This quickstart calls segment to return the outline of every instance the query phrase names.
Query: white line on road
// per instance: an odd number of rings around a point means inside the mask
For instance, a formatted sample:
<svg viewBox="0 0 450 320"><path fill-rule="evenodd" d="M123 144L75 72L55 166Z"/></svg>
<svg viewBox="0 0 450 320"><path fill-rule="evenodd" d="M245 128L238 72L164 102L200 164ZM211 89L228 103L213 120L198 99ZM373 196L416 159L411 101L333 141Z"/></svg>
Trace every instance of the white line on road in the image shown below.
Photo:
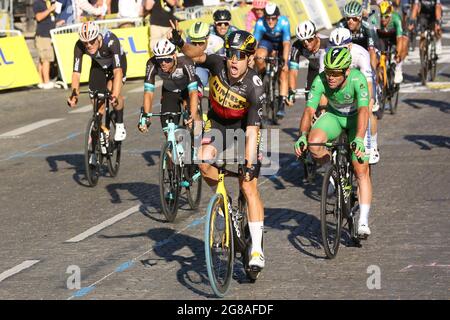
<svg viewBox="0 0 450 320"><path fill-rule="evenodd" d="M92 105L90 104L88 105L74 109L74 110L69 111L69 113L83 113L88 112L93 110Z"/></svg>
<svg viewBox="0 0 450 320"><path fill-rule="evenodd" d="M5 133L0 135L0 137L9 137L21 135L37 129L60 121L65 119L47 119L45 120L39 121L25 126Z"/></svg>
<svg viewBox="0 0 450 320"><path fill-rule="evenodd" d="M82 233L64 242L70 243L74 243L79 242L94 234L107 227L125 218L126 218L132 214L139 211L140 205L137 205L103 222L98 225L93 227Z"/></svg>
<svg viewBox="0 0 450 320"><path fill-rule="evenodd" d="M20 272L25 269L29 268L40 261L41 260L26 260L20 264L0 274L0 282Z"/></svg>

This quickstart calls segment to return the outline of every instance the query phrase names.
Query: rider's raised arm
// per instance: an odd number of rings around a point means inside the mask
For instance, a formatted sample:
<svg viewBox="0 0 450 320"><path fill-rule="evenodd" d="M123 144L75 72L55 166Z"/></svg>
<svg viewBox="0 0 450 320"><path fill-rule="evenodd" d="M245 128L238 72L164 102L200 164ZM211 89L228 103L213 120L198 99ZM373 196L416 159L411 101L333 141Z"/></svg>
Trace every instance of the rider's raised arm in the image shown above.
<svg viewBox="0 0 450 320"><path fill-rule="evenodd" d="M144 112L149 114L152 110L152 105L155 88L155 77L157 72L156 67L152 62L150 58L147 62L146 70L146 74L144 84Z"/></svg>
<svg viewBox="0 0 450 320"><path fill-rule="evenodd" d="M190 58L183 68L183 72L187 77L189 82L187 87L189 94L190 111L191 117L195 120L201 120L201 115L198 114L198 85L197 78L195 72L195 68L194 64Z"/></svg>

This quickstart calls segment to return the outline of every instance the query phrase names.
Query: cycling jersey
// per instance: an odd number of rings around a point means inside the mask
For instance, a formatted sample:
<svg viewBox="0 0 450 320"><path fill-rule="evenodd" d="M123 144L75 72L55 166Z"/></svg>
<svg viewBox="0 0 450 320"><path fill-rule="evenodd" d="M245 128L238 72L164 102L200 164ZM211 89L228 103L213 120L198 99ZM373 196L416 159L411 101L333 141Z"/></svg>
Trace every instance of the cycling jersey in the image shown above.
<svg viewBox="0 0 450 320"><path fill-rule="evenodd" d="M163 81L163 88L168 91L173 92L183 92L186 88L190 91L198 89L198 85L193 60L185 56L178 56L177 60L177 64L174 71L170 73L163 72L154 55L147 62L144 90L147 91L153 92L155 88L155 78L157 74Z"/></svg>
<svg viewBox="0 0 450 320"><path fill-rule="evenodd" d="M264 18L260 18L257 22L255 26L254 35L255 39L259 42L262 40L266 40L275 43L279 44L286 41L290 41L291 36L290 33L290 26L288 18L284 16L279 16L277 23L273 29L271 29Z"/></svg>
<svg viewBox="0 0 450 320"><path fill-rule="evenodd" d="M312 82L319 72L320 66L319 60L327 47L329 43L329 38L323 38L319 36L320 42L320 46L318 51L314 53L309 51L303 46L301 41L297 39L292 45L291 50L289 61L289 69L294 70L300 70L300 58L302 57L306 58L309 62L308 67L307 84L305 89L308 91L312 83Z"/></svg>
<svg viewBox="0 0 450 320"><path fill-rule="evenodd" d="M420 10L421 14L433 14L434 16L436 6L437 4L441 4L441 1L439 0L415 0L414 4L420 4Z"/></svg>
<svg viewBox="0 0 450 320"><path fill-rule="evenodd" d="M216 30L214 25L211 25L210 28L210 35L215 35L221 38L225 41L226 37L231 33L238 30L237 28L231 25L229 27L227 33L223 36L219 35Z"/></svg>
<svg viewBox="0 0 450 320"><path fill-rule="evenodd" d="M372 82L373 75L372 68L370 62L370 55L366 49L361 46L357 44L352 43L350 52L351 50L352 61L350 67L359 69L364 76L368 82ZM322 52L322 56L320 59L320 72L323 72L325 68L324 63L324 59L326 52Z"/></svg>
<svg viewBox="0 0 450 320"><path fill-rule="evenodd" d="M105 70L110 70L118 68L126 69L126 56L120 43L116 35L109 31L108 31L103 34L101 34L102 38L102 45L95 54L91 55L87 50L81 40L78 40L75 45L74 53L74 57L73 72L81 73L82 69L82 58L84 54L89 55L92 59L93 63L92 66L93 68L95 64Z"/></svg>
<svg viewBox="0 0 450 320"><path fill-rule="evenodd" d="M356 114L358 108L364 107L368 107L369 103L369 94L367 81L363 74L358 69L350 69L350 72L343 87L335 89L330 89L324 72L320 73L313 82L308 100L306 106L316 110L319 105L320 99L322 95L327 96L329 108L326 110L339 116L351 116Z"/></svg>
<svg viewBox="0 0 450 320"><path fill-rule="evenodd" d="M352 35L352 42L361 46L367 50L370 48L375 48L377 39L376 33L374 27L366 21L362 20L360 26L359 30L355 31L351 31L348 26L347 19L343 19L339 22L338 27L341 27L349 29Z"/></svg>
<svg viewBox="0 0 450 320"><path fill-rule="evenodd" d="M221 56L213 54L214 55L207 55L204 63L198 65L205 68L210 71L211 75L209 82L210 93L209 93L212 110L216 116L216 120L220 121L221 119L230 120L246 120L246 126L260 126L260 114L265 97L262 82L256 72L250 68L242 79L231 85L228 79L226 60Z"/></svg>

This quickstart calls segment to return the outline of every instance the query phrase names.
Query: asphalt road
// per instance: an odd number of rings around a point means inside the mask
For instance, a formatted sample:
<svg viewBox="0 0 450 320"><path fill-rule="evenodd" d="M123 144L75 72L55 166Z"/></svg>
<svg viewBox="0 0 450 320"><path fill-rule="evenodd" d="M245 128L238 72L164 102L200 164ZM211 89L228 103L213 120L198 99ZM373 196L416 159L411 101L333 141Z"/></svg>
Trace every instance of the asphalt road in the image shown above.
<svg viewBox="0 0 450 320"><path fill-rule="evenodd" d="M83 152L84 131L91 114L87 97L82 98L76 113L65 106L66 91L60 90L28 90L0 93L0 299L205 299L213 297L207 276L203 246L203 218L211 191L205 186L200 211L189 211L184 198L176 223L166 223L160 211L158 176L159 151L163 139L158 120L153 123L150 134L140 134L136 128L143 91L142 79L125 84L126 105L125 120L129 135L124 143L121 168L118 177L102 176L96 188L88 187L84 175ZM259 185L265 207L265 243L266 267L256 284L247 283L241 267L237 266L228 299L450 299L450 240L449 236L450 190L450 44L447 38L438 68L439 90L419 86L417 53L411 55L404 68L405 79L396 116L387 114L379 124L379 142L381 159L373 171L374 195L370 223L372 234L360 249L343 242L336 260L326 260L321 242L319 212L320 178L313 186L302 182L303 170L295 161L293 145L304 103L300 98L279 126L271 130L279 130L279 151L280 169L274 174L260 178ZM79 270L80 282L74 280ZM379 283L372 277L379 275Z"/></svg>

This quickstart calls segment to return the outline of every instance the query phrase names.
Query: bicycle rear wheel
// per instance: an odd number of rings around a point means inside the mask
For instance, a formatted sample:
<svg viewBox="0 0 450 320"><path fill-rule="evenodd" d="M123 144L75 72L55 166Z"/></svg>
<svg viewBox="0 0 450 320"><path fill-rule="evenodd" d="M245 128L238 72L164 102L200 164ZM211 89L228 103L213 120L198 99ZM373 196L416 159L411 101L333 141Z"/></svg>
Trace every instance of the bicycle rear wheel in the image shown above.
<svg viewBox="0 0 450 320"><path fill-rule="evenodd" d="M436 51L436 43L434 39L433 39L431 44L430 57L430 65L429 67L430 81L434 81L436 77L437 58Z"/></svg>
<svg viewBox="0 0 450 320"><path fill-rule="evenodd" d="M428 73L428 67L429 63L428 58L428 42L426 39L425 42L423 46L424 47L420 49L420 59L421 67L420 72L422 85L426 85Z"/></svg>
<svg viewBox="0 0 450 320"><path fill-rule="evenodd" d="M229 229L230 231L228 239L226 237L224 200L222 194L215 194L211 199L207 208L206 219L204 233L204 244L206 263L209 281L214 293L219 297L224 297L229 288L233 273L234 257L234 247L231 220L229 216Z"/></svg>
<svg viewBox="0 0 450 320"><path fill-rule="evenodd" d="M86 177L90 186L93 187L97 185L100 173L100 168L103 161L103 158L101 153L100 144L98 133L101 128L95 128L95 119L91 118L88 123L85 136L85 147L84 158Z"/></svg>
<svg viewBox="0 0 450 320"><path fill-rule="evenodd" d="M161 151L159 172L160 192L160 198L162 207L162 211L168 221L173 222L176 217L178 209L179 197L181 187L180 182L180 167L175 164L172 160L173 146L171 142L166 142Z"/></svg>
<svg viewBox="0 0 450 320"><path fill-rule="evenodd" d="M321 206L321 224L322 238L325 254L330 259L334 258L337 254L339 248L342 226L342 218L343 220L341 203L342 195L335 166L331 166L325 174L322 187ZM330 178L333 182L331 184Z"/></svg>
<svg viewBox="0 0 450 320"><path fill-rule="evenodd" d="M201 174L199 177L200 172L198 166L194 164L184 166L184 177L190 181L190 185L186 189L187 197L190 208L194 210L198 208L201 199L202 189L202 179ZM195 175L196 177L195 181L192 180Z"/></svg>
<svg viewBox="0 0 450 320"><path fill-rule="evenodd" d="M117 142L114 140L115 130L116 125L114 120L112 119L110 120L109 129L109 138L108 155L108 159L107 163L108 167L108 170L111 176L112 177L116 177L118 173L120 168L121 150L121 141Z"/></svg>

